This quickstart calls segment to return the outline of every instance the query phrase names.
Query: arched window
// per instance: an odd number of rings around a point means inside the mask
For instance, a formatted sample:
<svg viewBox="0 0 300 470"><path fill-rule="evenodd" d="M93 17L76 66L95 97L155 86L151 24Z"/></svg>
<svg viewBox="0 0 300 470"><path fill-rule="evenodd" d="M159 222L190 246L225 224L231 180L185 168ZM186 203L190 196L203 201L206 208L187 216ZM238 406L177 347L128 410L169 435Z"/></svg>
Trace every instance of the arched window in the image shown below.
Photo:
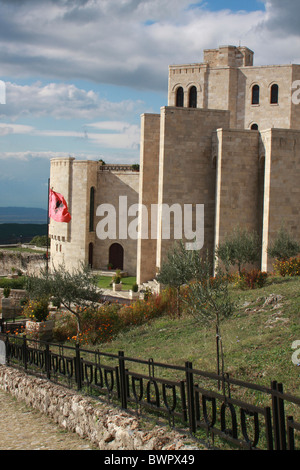
<svg viewBox="0 0 300 470"><path fill-rule="evenodd" d="M176 106L179 107L183 107L184 103L184 92L182 87L180 87L177 89L176 96Z"/></svg>
<svg viewBox="0 0 300 470"><path fill-rule="evenodd" d="M258 130L258 125L255 123L253 123L250 128L252 130Z"/></svg>
<svg viewBox="0 0 300 470"><path fill-rule="evenodd" d="M112 265L113 269L119 269L123 270L124 256L124 251L123 247L119 244L118 243L114 243L110 246L109 251L109 263Z"/></svg>
<svg viewBox="0 0 300 470"><path fill-rule="evenodd" d="M94 212L95 206L94 208L95 202L95 188L93 187L91 187L90 192L90 205L89 224L89 230L90 232L94 231Z"/></svg>
<svg viewBox="0 0 300 470"><path fill-rule="evenodd" d="M197 106L197 90L195 86L192 86L189 91L189 107L192 108L196 108Z"/></svg>
<svg viewBox="0 0 300 470"><path fill-rule="evenodd" d="M251 103L254 105L259 104L259 87L258 85L254 85L252 88L252 99Z"/></svg>
<svg viewBox="0 0 300 470"><path fill-rule="evenodd" d="M278 102L279 88L277 84L273 84L271 87L270 96L270 103L273 104L278 104Z"/></svg>
<svg viewBox="0 0 300 470"><path fill-rule="evenodd" d="M91 269L92 267L93 269L93 251L94 247L93 243L89 243L88 259L88 263Z"/></svg>

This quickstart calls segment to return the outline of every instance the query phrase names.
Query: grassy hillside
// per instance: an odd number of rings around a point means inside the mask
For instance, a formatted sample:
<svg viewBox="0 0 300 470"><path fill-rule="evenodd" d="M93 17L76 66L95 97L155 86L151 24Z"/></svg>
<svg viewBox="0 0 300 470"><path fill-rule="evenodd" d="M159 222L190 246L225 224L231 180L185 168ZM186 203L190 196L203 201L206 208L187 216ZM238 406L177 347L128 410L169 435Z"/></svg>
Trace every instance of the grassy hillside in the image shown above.
<svg viewBox="0 0 300 470"><path fill-rule="evenodd" d="M269 386L272 379L283 383L285 391L298 396L300 392L299 380L300 368L292 362L292 342L300 339L300 278L294 278L270 278L264 288L252 290L239 290L232 288L232 296L235 302L235 310L233 315L221 323L221 332L224 350L225 370L233 377L260 384ZM120 334L113 342L101 346L102 350L113 352L120 350L124 350L127 356L146 359L152 358L156 361L170 364L183 365L185 361L192 361L194 368L216 372L216 352L215 329L214 325L197 323L194 319L187 315L181 318L173 319L165 317L156 320L149 324L134 328L127 332Z"/></svg>

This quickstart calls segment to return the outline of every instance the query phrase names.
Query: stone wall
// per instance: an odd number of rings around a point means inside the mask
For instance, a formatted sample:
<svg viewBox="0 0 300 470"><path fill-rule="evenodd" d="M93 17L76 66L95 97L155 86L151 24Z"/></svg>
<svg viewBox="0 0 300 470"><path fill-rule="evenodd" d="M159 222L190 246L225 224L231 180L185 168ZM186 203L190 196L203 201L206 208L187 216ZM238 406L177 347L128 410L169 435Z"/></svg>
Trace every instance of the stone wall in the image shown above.
<svg viewBox="0 0 300 470"><path fill-rule="evenodd" d="M261 132L261 136L265 152L264 206L263 237L262 270L272 270L273 266L273 260L268 255L267 250L271 243L275 238L278 231L282 226L290 232L291 236L299 242L299 216L300 194L299 184L300 174L300 131L289 129L271 129Z"/></svg>
<svg viewBox="0 0 300 470"><path fill-rule="evenodd" d="M98 161L78 161L71 158L62 159L56 158L51 160L50 183L51 188L64 196L68 205L72 218L69 223L61 223L50 219L49 232L51 240L51 263L49 268L63 264L70 270L82 263L91 265L95 269L102 269L106 267L109 261L109 248L116 241L124 248L124 263L123 268L131 275L136 275L137 240L125 235L119 237L120 227L124 231L127 227L119 226L119 196L127 198L128 209L134 204L138 204L139 172L133 171L127 166L117 165L105 166L105 172L101 168ZM116 211L116 237L100 239L97 234L97 224L107 215L102 214L101 218L97 214L97 207L109 203ZM93 224L90 224L91 188L94 188ZM132 220L128 217L128 223Z"/></svg>
<svg viewBox="0 0 300 470"><path fill-rule="evenodd" d="M260 226L259 222L260 218L259 207L258 174L258 158L259 134L257 131L243 130L228 130L218 129L217 134L218 144L219 148L217 160L216 210L215 237L215 242L216 246L223 243L237 226L259 233Z"/></svg>
<svg viewBox="0 0 300 470"><path fill-rule="evenodd" d="M140 284L156 277L156 262L157 234L154 235L157 227L157 214L153 215L152 209L158 202L159 155L160 135L160 114L144 114L141 119L141 139L140 164L139 203L147 209L146 218L142 213L140 222L142 237L139 237L137 247L137 283Z"/></svg>
<svg viewBox="0 0 300 470"><path fill-rule="evenodd" d="M36 273L47 265L46 264L44 253L39 254L35 253L26 252L10 251L0 250L0 276L7 276L12 274L13 268L17 274L18 269L23 273L28 274Z"/></svg>
<svg viewBox="0 0 300 470"><path fill-rule="evenodd" d="M216 172L212 159L212 134L217 128L229 128L229 111L198 109L166 107L161 109L160 147L159 166L159 189L158 194L159 214L158 221L157 266L161 267L167 253L173 246L175 237L174 227L183 227L175 217L170 217L170 237L164 231L164 226L168 229L168 219L161 211L164 203L169 209L174 205L180 206L183 216L185 209L184 205L193 205L193 232L197 231L196 222L201 225L203 220L196 221L196 204L204 205L204 244L202 253L213 253L215 212L215 190ZM190 240L186 236L186 231L184 226L184 234L176 233L177 241L182 238L186 242L193 242L194 235Z"/></svg>
<svg viewBox="0 0 300 470"><path fill-rule="evenodd" d="M45 414L61 427L76 433L82 438L86 438L101 450L199 450L190 437L161 426L156 426L146 429L145 420L141 421L138 417L131 415L116 407L82 396L75 392L52 383L46 380L28 375L9 367L0 364L0 388L10 393L18 400L24 401L30 406Z"/></svg>

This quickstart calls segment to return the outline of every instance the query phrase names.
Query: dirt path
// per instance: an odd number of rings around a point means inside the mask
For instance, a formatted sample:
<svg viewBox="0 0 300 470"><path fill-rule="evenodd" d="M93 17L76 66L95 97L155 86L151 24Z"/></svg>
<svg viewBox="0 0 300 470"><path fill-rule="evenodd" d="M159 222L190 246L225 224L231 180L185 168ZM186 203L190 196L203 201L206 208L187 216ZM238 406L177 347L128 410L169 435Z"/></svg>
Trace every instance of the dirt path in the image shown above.
<svg viewBox="0 0 300 470"><path fill-rule="evenodd" d="M28 407L25 403L17 400L7 392L0 390L0 450L96 450L92 446L90 442L81 438L76 434L69 431L66 431L59 427L43 414L38 411Z"/></svg>

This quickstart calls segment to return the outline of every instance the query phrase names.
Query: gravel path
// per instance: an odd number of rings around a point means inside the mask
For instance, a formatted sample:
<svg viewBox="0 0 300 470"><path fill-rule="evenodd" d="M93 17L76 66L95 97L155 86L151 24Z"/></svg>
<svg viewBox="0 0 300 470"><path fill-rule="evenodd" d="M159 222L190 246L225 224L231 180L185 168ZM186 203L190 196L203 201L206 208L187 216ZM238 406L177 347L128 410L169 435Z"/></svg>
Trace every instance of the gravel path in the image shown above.
<svg viewBox="0 0 300 470"><path fill-rule="evenodd" d="M81 438L76 434L69 431L66 431L59 427L43 414L38 411L28 407L25 403L17 400L7 392L0 390L0 450L96 450L92 446L90 442Z"/></svg>

